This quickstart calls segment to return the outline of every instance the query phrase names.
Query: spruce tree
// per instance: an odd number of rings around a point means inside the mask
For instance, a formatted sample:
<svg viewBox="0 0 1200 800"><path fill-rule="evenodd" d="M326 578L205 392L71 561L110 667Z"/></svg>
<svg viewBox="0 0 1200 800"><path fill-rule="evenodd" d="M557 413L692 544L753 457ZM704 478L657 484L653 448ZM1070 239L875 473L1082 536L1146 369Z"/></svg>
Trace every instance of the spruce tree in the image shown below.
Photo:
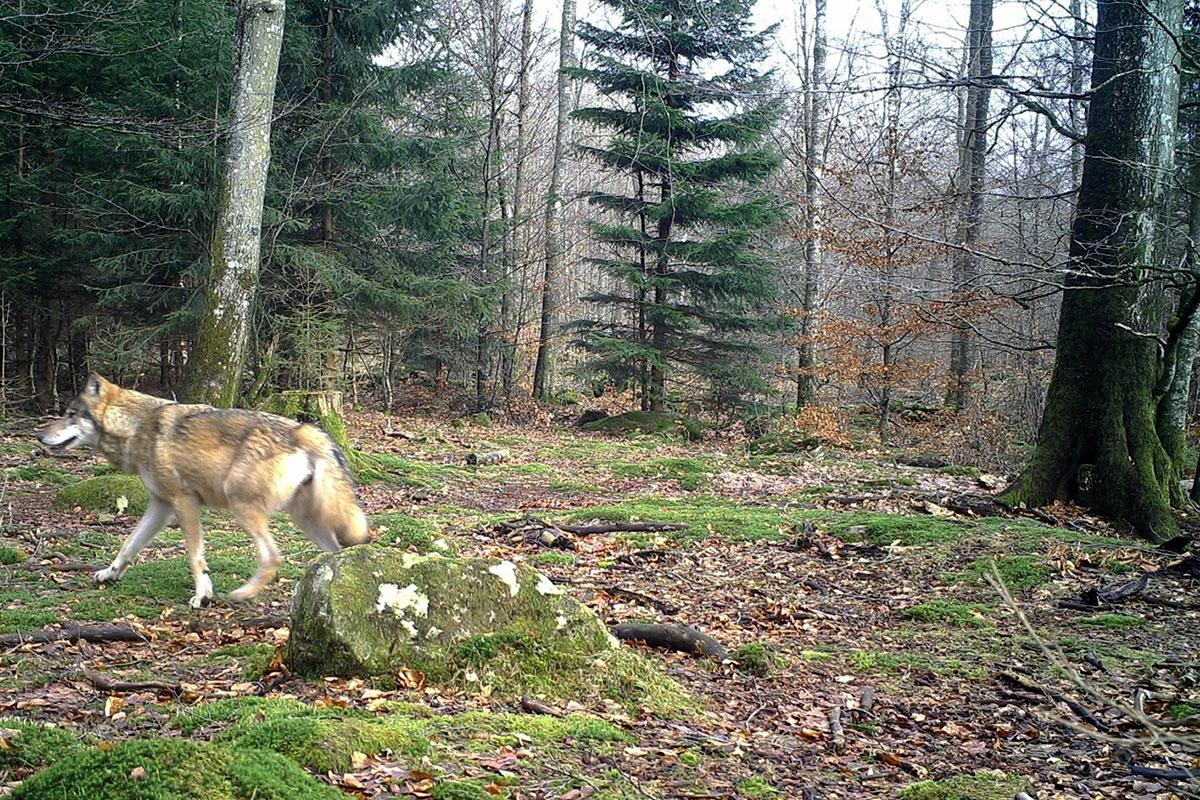
<svg viewBox="0 0 1200 800"><path fill-rule="evenodd" d="M770 31L752 32L749 0L601 0L620 20L610 29L581 23L578 33L592 54L588 65L571 72L597 89L606 103L577 110L575 117L612 134L606 145L582 148L606 169L627 177L632 190L623 193L596 191L584 195L603 214L591 222L592 232L614 255L594 260L614 281L615 289L585 298L608 312L603 317L573 324L580 344L592 354L591 366L623 385L639 382L644 409L664 410L669 372L688 367L725 391L743 388L754 381L755 329L760 325L771 289L769 263L753 248L754 238L781 217L781 203L763 186L777 165L777 157L760 145L780 107L771 96L769 74L758 70Z"/></svg>

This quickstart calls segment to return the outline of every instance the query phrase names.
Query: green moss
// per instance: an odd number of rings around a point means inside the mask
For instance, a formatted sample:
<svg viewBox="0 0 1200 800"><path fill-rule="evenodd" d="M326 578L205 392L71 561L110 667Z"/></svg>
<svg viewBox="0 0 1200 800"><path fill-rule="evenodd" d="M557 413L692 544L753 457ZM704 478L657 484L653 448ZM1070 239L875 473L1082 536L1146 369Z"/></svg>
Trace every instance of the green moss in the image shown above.
<svg viewBox="0 0 1200 800"><path fill-rule="evenodd" d="M217 700L191 707L173 715L168 724L188 736L203 727L226 725L244 720L283 717L300 717L309 716L325 718L355 716L366 719L371 716L365 712L358 712L346 709L323 709L290 699L244 696Z"/></svg>
<svg viewBox="0 0 1200 800"><path fill-rule="evenodd" d="M678 754L678 761L682 764L689 767L694 768L698 767L702 761L700 754L695 750L686 750Z"/></svg>
<svg viewBox="0 0 1200 800"><path fill-rule="evenodd" d="M879 651L855 651L850 654L850 662L854 669L860 672L887 673L897 673L913 667L932 668L929 660L921 656L910 653L894 653Z"/></svg>
<svg viewBox="0 0 1200 800"><path fill-rule="evenodd" d="M753 800L758 799L779 797L780 793L775 787L764 778L760 776L754 776L737 783L737 791L739 796Z"/></svg>
<svg viewBox="0 0 1200 800"><path fill-rule="evenodd" d="M532 647L533 643L528 636L520 633L499 633L493 634L476 635L465 640L457 647L456 658L464 666L480 667L498 657L502 652L523 651Z"/></svg>
<svg viewBox="0 0 1200 800"><path fill-rule="evenodd" d="M765 676L769 674L776 658L766 644L758 642L752 642L740 646L730 653L730 657L738 664L738 670L757 676Z"/></svg>
<svg viewBox="0 0 1200 800"><path fill-rule="evenodd" d="M696 458L657 458L642 462L619 462L607 464L608 468L617 476L652 479L669 479L678 481L682 488L689 490L696 490L708 486L713 465L708 461Z"/></svg>
<svg viewBox="0 0 1200 800"><path fill-rule="evenodd" d="M68 510L78 507L90 511L140 514L145 511L150 499L149 492L139 477L125 474L117 474L91 478L60 488L51 506L57 510Z"/></svg>
<svg viewBox="0 0 1200 800"><path fill-rule="evenodd" d="M302 765L320 772L333 771L341 772L350 769L352 754L357 751L371 755L387 748L417 759L429 752L429 722L397 716L374 720L350 716L344 717L304 715L300 716L273 715L262 719L244 719L214 735L213 742L230 744L234 749L259 748L279 753Z"/></svg>
<svg viewBox="0 0 1200 800"><path fill-rule="evenodd" d="M1078 619L1079 624L1113 629L1125 629L1141 627L1147 623L1144 618L1120 614L1099 614Z"/></svg>
<svg viewBox="0 0 1200 800"><path fill-rule="evenodd" d="M998 771L984 770L971 775L960 775L938 781L928 780L913 784L901 790L900 797L904 800L1010 800L1017 792L1027 791L1030 787L1027 780Z"/></svg>
<svg viewBox="0 0 1200 800"><path fill-rule="evenodd" d="M812 451L821 445L821 439L814 433L807 430L792 429L773 433L768 433L750 442L748 447L751 452L761 455L793 454Z"/></svg>
<svg viewBox="0 0 1200 800"><path fill-rule="evenodd" d="M890 545L894 542L908 546L924 544L957 541L971 531L970 527L959 521L930 516L919 517L895 515L873 512L846 512L830 517L829 531L843 540L852 541L866 539L880 546Z"/></svg>
<svg viewBox="0 0 1200 800"><path fill-rule="evenodd" d="M76 479L67 472L54 466L53 462L48 463L41 459L37 464L31 466L10 468L5 472L10 479L25 481L61 484L72 483Z"/></svg>
<svg viewBox="0 0 1200 800"><path fill-rule="evenodd" d="M337 800L345 796L337 790L320 783L293 762L272 752L257 750L232 751L207 743L161 737L150 740L134 740L118 744L110 750L88 749L72 751L48 769L19 785L11 796L17 800L179 800L290 800L301 797L317 800Z"/></svg>
<svg viewBox="0 0 1200 800"><path fill-rule="evenodd" d="M434 785L431 794L432 800L494 800L496 796L486 791L483 780L474 779L470 780L458 780L440 781Z"/></svg>
<svg viewBox="0 0 1200 800"><path fill-rule="evenodd" d="M1014 555L1006 557L979 559L972 563L957 579L979 585L986 584L986 576L992 575L993 565L1004 585L1011 590L1019 590L1031 588L1047 581L1053 576L1055 571L1043 563L1041 557L1029 555Z"/></svg>
<svg viewBox="0 0 1200 800"><path fill-rule="evenodd" d="M204 661L217 664L228 663L237 664L241 669L243 680L257 680L261 678L274 656L277 649L269 645L238 644L219 647L208 654Z"/></svg>
<svg viewBox="0 0 1200 800"><path fill-rule="evenodd" d="M0 749L0 769L38 769L81 747L76 736L64 730L10 718L0 718L0 732L7 745Z"/></svg>
<svg viewBox="0 0 1200 800"><path fill-rule="evenodd" d="M446 540L441 537L438 527L432 523L400 512L389 512L372 516L372 528L377 535L377 543L414 551L423 554L434 552L448 552L452 550Z"/></svg>
<svg viewBox="0 0 1200 800"><path fill-rule="evenodd" d="M714 495L693 495L677 498L640 498L616 505L589 507L568 515L567 522L604 521L652 521L689 524L691 530L655 533L639 537L627 535L626 540L636 547L648 544L650 539L663 538L685 541L706 537L709 531L731 541L785 540L788 520L778 508L767 506L745 505Z"/></svg>
<svg viewBox="0 0 1200 800"><path fill-rule="evenodd" d="M1200 715L1200 704L1190 703L1178 703L1171 706L1167 709L1167 713L1173 718L1181 720L1193 716Z"/></svg>
<svg viewBox="0 0 1200 800"><path fill-rule="evenodd" d="M597 717L585 714L573 713L560 718L546 715L524 715L470 711L444 720L441 724L461 731L499 735L518 734L529 737L536 744L542 745L572 739L601 742L627 742L632 739L623 729Z"/></svg>
<svg viewBox="0 0 1200 800"><path fill-rule="evenodd" d="M698 421L677 415L660 412L632 411L587 423L581 427L586 431L604 433L612 435L653 434L676 434L693 441L699 440L702 436L702 427Z"/></svg>
<svg viewBox="0 0 1200 800"><path fill-rule="evenodd" d="M567 553L548 551L549 552L538 553L529 558L529 562L533 564L553 564L570 566L575 564L577 560L575 556Z"/></svg>
<svg viewBox="0 0 1200 800"><path fill-rule="evenodd" d="M10 566L22 563L27 560L28 557L26 553L18 547L6 544L0 544L0 565Z"/></svg>
<svg viewBox="0 0 1200 800"><path fill-rule="evenodd" d="M965 627L987 627L992 624L985 618L981 614L989 609L985 606L974 604L965 604L939 599L905 609L900 612L903 617L923 622L937 623Z"/></svg>

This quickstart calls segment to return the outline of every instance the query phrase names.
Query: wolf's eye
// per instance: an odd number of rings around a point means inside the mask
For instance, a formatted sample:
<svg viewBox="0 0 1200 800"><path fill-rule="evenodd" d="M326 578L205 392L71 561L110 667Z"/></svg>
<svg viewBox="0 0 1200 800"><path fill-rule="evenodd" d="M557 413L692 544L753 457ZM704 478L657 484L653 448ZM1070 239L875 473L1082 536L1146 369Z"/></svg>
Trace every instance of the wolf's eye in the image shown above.
<svg viewBox="0 0 1200 800"><path fill-rule="evenodd" d="M66 416L69 418L73 418L77 415L76 414L75 410L71 409L68 409Z"/></svg>

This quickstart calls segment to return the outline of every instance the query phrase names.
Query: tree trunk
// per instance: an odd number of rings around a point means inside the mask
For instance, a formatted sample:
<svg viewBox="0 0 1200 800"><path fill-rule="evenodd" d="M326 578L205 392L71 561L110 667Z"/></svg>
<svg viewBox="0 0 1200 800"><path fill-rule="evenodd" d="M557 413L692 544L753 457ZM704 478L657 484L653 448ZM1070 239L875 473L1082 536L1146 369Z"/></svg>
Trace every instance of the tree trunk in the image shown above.
<svg viewBox="0 0 1200 800"><path fill-rule="evenodd" d="M1179 473L1155 429L1155 391L1160 323L1150 272L1156 263L1156 213L1173 170L1179 62L1175 41L1181 26L1183 0L1147 0L1143 3L1103 0L1098 5L1096 43L1083 172L1071 240L1070 263L1060 317L1057 356L1035 451L1027 468L1000 498L1011 504L1041 505L1058 499L1075 500L1134 528L1140 534L1158 542L1172 536L1178 528L1170 510L1171 495L1177 494Z"/></svg>
<svg viewBox="0 0 1200 800"><path fill-rule="evenodd" d="M549 187L545 210L544 223L546 241L539 340L533 380L533 395L540 399L548 399L552 395L556 348L555 336L562 282L563 241L560 221L562 181L562 165L570 132L571 80L565 71L575 66L574 34L576 7L576 0L563 0L563 6L559 48L559 71L557 81L557 98L558 110Z"/></svg>
<svg viewBox="0 0 1200 800"><path fill-rule="evenodd" d="M813 338L815 331L815 316L819 308L822 265L822 199L820 188L824 166L826 126L825 68L827 47L825 30L826 0L815 0L812 53L806 88L804 130L805 146L805 229L803 302L797 370L797 406L813 405L816 401L817 382L815 372L816 360Z"/></svg>
<svg viewBox="0 0 1200 800"><path fill-rule="evenodd" d="M959 174L960 214L957 240L962 248L954 259L954 290L968 304L978 276L978 265L974 251L978 244L983 202L983 189L986 175L988 115L990 89L988 84L992 70L992 0L971 0L966 49L967 67L965 77L967 81L965 112L961 134ZM974 343L971 330L964 319L954 329L951 345L949 385L946 403L960 413L966 411L971 401L970 374Z"/></svg>
<svg viewBox="0 0 1200 800"><path fill-rule="evenodd" d="M508 232L507 284L502 303L503 346L501 356L501 378L506 400L510 400L517 373L517 346L520 338L525 300L525 263L523 241L523 231L525 227L526 162L529 157L528 121L530 102L530 74L532 70L532 46L533 0L525 0L522 11L516 142L516 159L511 200L512 217Z"/></svg>
<svg viewBox="0 0 1200 800"><path fill-rule="evenodd" d="M181 393L186 400L228 407L237 402L252 317L253 302L258 285L262 211L270 152L271 115L285 15L285 0L242 0L239 12L232 116L226 149L225 172L212 246L212 268L194 348L186 370Z"/></svg>

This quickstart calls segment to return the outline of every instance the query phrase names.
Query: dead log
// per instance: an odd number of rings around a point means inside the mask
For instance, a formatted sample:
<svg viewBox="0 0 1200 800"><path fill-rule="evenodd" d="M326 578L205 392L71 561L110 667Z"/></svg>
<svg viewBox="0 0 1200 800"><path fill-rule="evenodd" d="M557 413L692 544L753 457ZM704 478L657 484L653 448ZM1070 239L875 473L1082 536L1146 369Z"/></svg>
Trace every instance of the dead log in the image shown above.
<svg viewBox="0 0 1200 800"><path fill-rule="evenodd" d="M180 684L170 684L158 681L130 682L116 680L108 676L90 669L84 666L80 666L78 671L81 676L99 690L107 692L124 693L151 691L178 697L183 693Z"/></svg>
<svg viewBox="0 0 1200 800"><path fill-rule="evenodd" d="M707 656L721 660L726 660L728 656L724 647L713 638L688 626L677 624L624 623L611 626L610 630L615 637L624 641L640 641L651 647Z"/></svg>
<svg viewBox="0 0 1200 800"><path fill-rule="evenodd" d="M471 453L466 456L466 462L468 465L481 466L487 466L499 464L505 462L509 457L508 451L502 450L478 453Z"/></svg>
<svg viewBox="0 0 1200 800"><path fill-rule="evenodd" d="M60 641L74 643L81 640L91 642L137 642L150 641L147 636L127 625L103 624L93 625L69 625L63 628L37 630L39 631L9 633L0 635L0 647L11 647L29 643L46 643Z"/></svg>

